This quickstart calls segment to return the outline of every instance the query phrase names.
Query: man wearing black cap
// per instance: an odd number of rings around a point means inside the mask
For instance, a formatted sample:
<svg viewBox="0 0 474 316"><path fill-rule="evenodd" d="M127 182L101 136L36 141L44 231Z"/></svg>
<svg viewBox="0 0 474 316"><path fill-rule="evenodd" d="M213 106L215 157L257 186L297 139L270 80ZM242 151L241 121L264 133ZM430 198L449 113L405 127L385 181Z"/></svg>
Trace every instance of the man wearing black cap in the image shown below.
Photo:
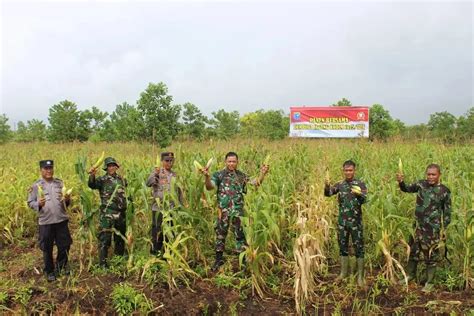
<svg viewBox="0 0 474 316"><path fill-rule="evenodd" d="M101 202L99 220L100 224L99 231L99 261L100 265L106 267L107 265L108 250L111 245L113 234L115 247L114 248L115 255L124 256L124 241L120 235L113 233L113 228L120 232L123 237L126 233L126 217L127 201L125 193L125 189L127 185L126 180L121 177L116 171L120 167L117 161L111 157L107 157L104 162L103 170L107 173L100 177L96 178L97 168L91 168L89 172L89 177L88 186L92 189L99 190Z"/></svg>
<svg viewBox="0 0 474 316"><path fill-rule="evenodd" d="M156 166L154 171L149 176L146 185L153 188L152 194L154 199L152 207L152 224L151 235L152 243L151 254L157 254L162 251L164 237L163 234L163 230L162 226L163 216L162 210L165 208L174 209L176 201L169 199L169 201L165 201L165 192L170 192L172 186L172 182L175 182L177 174L172 169L174 162L174 152L163 152L161 155L161 166ZM179 204L182 205L182 191L177 185L175 188Z"/></svg>
<svg viewBox="0 0 474 316"><path fill-rule="evenodd" d="M68 222L69 218L66 212L66 207L70 205L71 200L69 195L62 196L63 182L59 179L53 177L54 173L54 162L51 160L42 160L40 163L41 178L34 183L29 190L27 202L30 208L38 212L39 236L39 244L40 248L43 252L44 270L46 277L49 282L55 281L57 276L61 273L70 274L67 266L69 249L72 241L68 226ZM53 262L53 247L56 243L57 250L56 265Z"/></svg>

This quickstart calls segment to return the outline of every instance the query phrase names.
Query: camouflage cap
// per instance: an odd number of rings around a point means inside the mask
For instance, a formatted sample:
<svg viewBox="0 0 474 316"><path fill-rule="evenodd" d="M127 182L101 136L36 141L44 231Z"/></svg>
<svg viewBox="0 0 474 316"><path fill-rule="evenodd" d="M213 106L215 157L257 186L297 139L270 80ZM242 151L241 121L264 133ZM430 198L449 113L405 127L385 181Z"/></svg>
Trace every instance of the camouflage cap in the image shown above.
<svg viewBox="0 0 474 316"><path fill-rule="evenodd" d="M105 157L103 169L105 171L107 170L107 166L110 164L115 164L119 169L120 167L120 166L116 160L112 157L107 157L106 159Z"/></svg>
<svg viewBox="0 0 474 316"><path fill-rule="evenodd" d="M161 160L168 159L166 158L170 159L168 158L174 159L174 153L172 152L162 152L161 155Z"/></svg>

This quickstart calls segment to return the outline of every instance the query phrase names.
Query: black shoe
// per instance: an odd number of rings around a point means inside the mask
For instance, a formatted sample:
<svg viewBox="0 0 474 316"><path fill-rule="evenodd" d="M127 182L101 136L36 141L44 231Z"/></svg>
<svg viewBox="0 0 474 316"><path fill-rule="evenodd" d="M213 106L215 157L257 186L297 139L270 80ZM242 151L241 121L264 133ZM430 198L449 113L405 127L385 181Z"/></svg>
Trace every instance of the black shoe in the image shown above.
<svg viewBox="0 0 474 316"><path fill-rule="evenodd" d="M162 259L164 255L163 251L161 249L159 250L152 250L150 251L151 255L158 257L160 259Z"/></svg>
<svg viewBox="0 0 474 316"><path fill-rule="evenodd" d="M49 272L51 273L47 273L46 276L47 281L50 282L56 281L56 276L54 272Z"/></svg>
<svg viewBox="0 0 474 316"><path fill-rule="evenodd" d="M61 275L68 276L70 276L71 272L68 266L63 267L60 271L59 271Z"/></svg>
<svg viewBox="0 0 474 316"><path fill-rule="evenodd" d="M109 267L109 265L107 261L103 262L101 262L99 263L99 267L103 269L108 269Z"/></svg>
<svg viewBox="0 0 474 316"><path fill-rule="evenodd" d="M69 268L67 265L61 268L59 268L59 267L55 269L55 273L57 277L62 275L67 276L69 276L71 273Z"/></svg>
<svg viewBox="0 0 474 316"><path fill-rule="evenodd" d="M221 252L216 252L216 259L214 264L212 268L212 271L215 272L219 270L220 266L222 266L224 264L223 253Z"/></svg>
<svg viewBox="0 0 474 316"><path fill-rule="evenodd" d="M220 266L224 265L224 261L222 260L216 260L212 268L212 271L215 272L219 270Z"/></svg>

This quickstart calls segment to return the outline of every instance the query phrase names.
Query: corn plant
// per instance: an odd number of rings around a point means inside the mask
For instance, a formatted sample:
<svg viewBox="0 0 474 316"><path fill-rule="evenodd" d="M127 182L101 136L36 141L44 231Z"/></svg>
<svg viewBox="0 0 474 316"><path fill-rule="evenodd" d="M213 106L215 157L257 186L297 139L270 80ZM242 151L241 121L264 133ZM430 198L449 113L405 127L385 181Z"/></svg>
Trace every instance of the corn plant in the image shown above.
<svg viewBox="0 0 474 316"><path fill-rule="evenodd" d="M292 294L299 312L304 313L307 305L317 301L316 293L321 287L317 282L328 270L328 266L338 255L336 231L337 200L323 198L323 186L327 169L332 183L342 179L341 167L344 160L353 159L357 164L357 176L366 183L369 191L368 201L363 207L363 223L367 265L380 273L369 273L368 282L384 282L384 289L405 273L402 268L409 256L408 238L413 234L415 195L401 193L394 178L401 160L406 182L424 179L427 163L440 163L442 170L442 182L450 188L452 195L452 222L446 229L447 238L444 246L448 250L449 274L461 276L465 289L474 288L474 240L473 236L474 148L472 144L458 145L446 145L428 141L413 142L404 140L397 140L390 143L367 142L363 140L315 140L289 139L270 143L248 139L236 139L231 141L178 142L163 150L175 152L176 160L174 168L178 175L177 185L183 189L185 204L174 209L164 206L163 228L166 236L162 258L149 257L152 194L144 182L156 163L156 156L151 145L135 143L99 144L80 143L66 144L38 144L0 145L0 247L10 244L20 244L35 236L37 229L37 214L28 208L25 201L28 189L39 176L37 161L47 158L55 159L55 175L74 188L71 205L68 210L73 240L71 263L78 259L81 272L91 267L96 253L98 197L87 186L87 170L103 152L121 162L120 172L128 181L127 195L130 201L126 214L127 232L124 236L128 253L125 276L153 285L164 281L173 292L181 284L190 285L195 279L205 276L213 259L215 234L214 223L217 209L215 191L205 191L203 176L194 170L193 160L205 163L212 157L216 162L211 165L211 173L224 167L223 158L227 151L236 151L239 155L239 168L253 177L258 175L260 167L269 155L270 171L261 186L254 188L249 187L242 221L248 247L238 258L245 272L236 276L245 287L244 292L263 297L279 291ZM367 299L367 305L360 301L353 301L354 311L375 310L376 301ZM350 308L349 299L339 300L333 299L326 302L337 303L335 312ZM176 198L172 190L167 200ZM351 287L343 290L350 294ZM231 236L227 245L232 246Z"/></svg>

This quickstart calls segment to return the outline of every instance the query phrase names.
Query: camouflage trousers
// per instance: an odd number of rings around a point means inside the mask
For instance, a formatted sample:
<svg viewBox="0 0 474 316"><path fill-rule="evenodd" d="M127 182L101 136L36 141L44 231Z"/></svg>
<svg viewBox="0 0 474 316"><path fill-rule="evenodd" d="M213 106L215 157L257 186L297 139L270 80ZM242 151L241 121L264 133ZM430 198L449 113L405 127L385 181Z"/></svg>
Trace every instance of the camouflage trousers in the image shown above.
<svg viewBox="0 0 474 316"><path fill-rule="evenodd" d="M409 242L410 250L409 260L416 261L420 261L420 256L422 253L424 261L426 265L436 265L437 262L440 261L440 255L439 246L440 238L439 233L430 232L424 231L418 227L415 231L414 236L410 236Z"/></svg>
<svg viewBox="0 0 474 316"><path fill-rule="evenodd" d="M363 227L362 223L345 223L343 224L338 224L338 241L340 252L340 256L349 256L349 239L352 238L352 244L355 249L355 254L356 258L364 258L364 246L363 231Z"/></svg>
<svg viewBox="0 0 474 316"><path fill-rule="evenodd" d="M99 220L99 249L102 260L104 256L107 257L108 248L111 246L112 236L114 240L114 253L121 256L124 255L124 247L125 243L121 236L114 232L113 229L115 229L119 232L125 237L126 232L126 228L125 211L121 211L119 212L101 212Z"/></svg>
<svg viewBox="0 0 474 316"><path fill-rule="evenodd" d="M240 216L243 216L243 210L229 209L219 209L219 216L215 227L216 237L216 243L215 247L217 252L224 252L225 248L225 240L228 233L229 225L232 224L236 241L236 250L240 251L241 249L246 243L245 237L243 229L241 225L241 221Z"/></svg>

